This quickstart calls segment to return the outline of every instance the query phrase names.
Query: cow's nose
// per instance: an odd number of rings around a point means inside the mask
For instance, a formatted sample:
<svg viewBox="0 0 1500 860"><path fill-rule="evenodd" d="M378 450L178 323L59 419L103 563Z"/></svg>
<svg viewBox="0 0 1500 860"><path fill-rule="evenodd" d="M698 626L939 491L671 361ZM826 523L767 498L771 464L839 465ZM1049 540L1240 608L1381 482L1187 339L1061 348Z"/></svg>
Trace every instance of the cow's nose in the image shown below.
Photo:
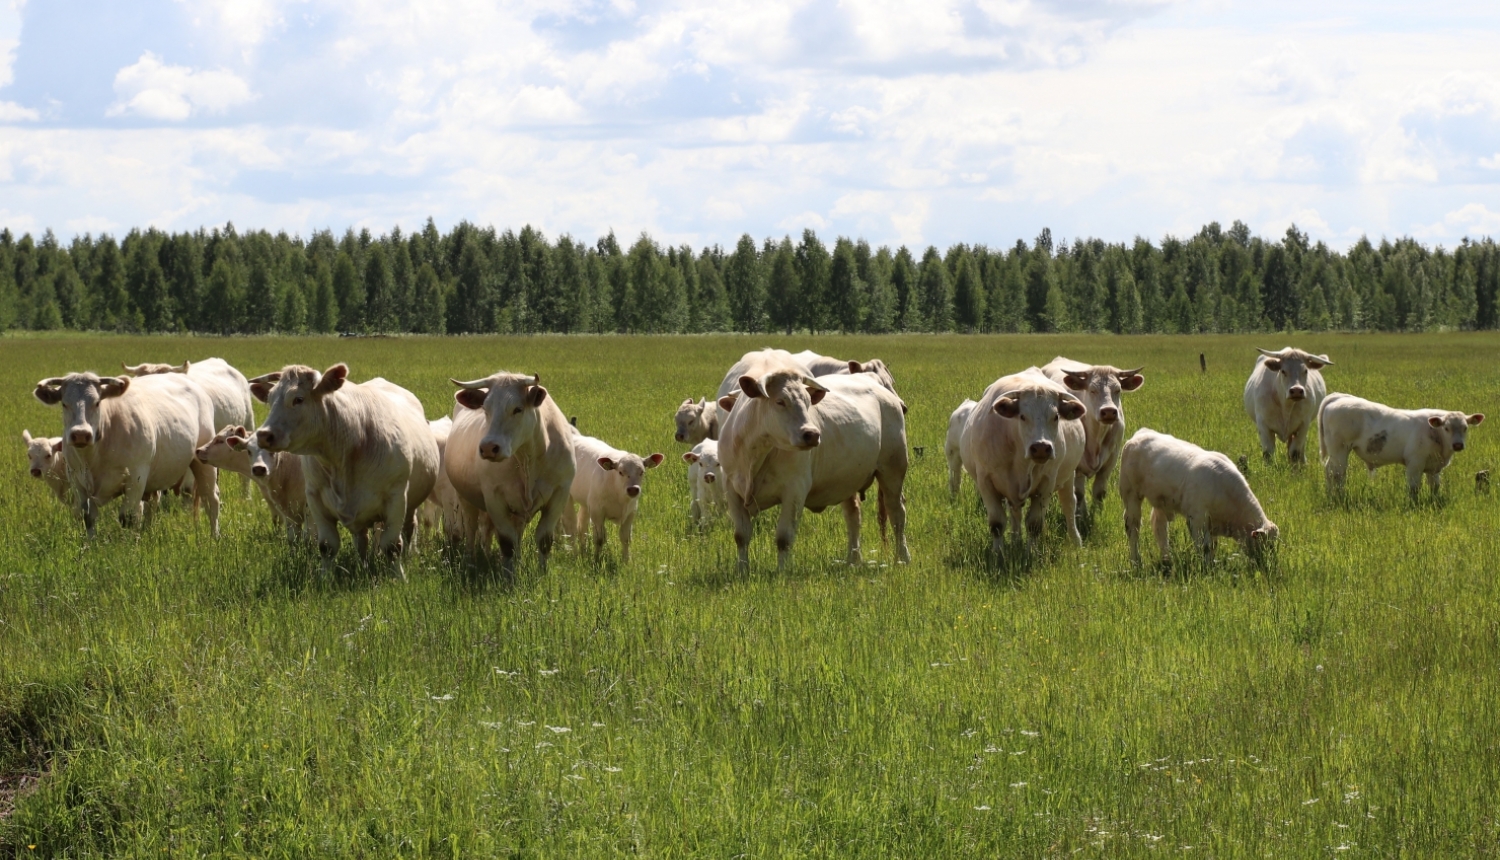
<svg viewBox="0 0 1500 860"><path fill-rule="evenodd" d="M638 496L641 491L641 487L638 485L634 485L626 487L626 492L628 496L633 498Z"/></svg>
<svg viewBox="0 0 1500 860"><path fill-rule="evenodd" d="M1302 400L1305 396L1305 389L1300 386L1294 386L1289 391L1289 398L1293 400Z"/></svg>
<svg viewBox="0 0 1500 860"><path fill-rule="evenodd" d="M685 442L685 435L680 431L675 434L676 441L681 442Z"/></svg>
<svg viewBox="0 0 1500 860"><path fill-rule="evenodd" d="M30 471L32 477L39 478L42 474L42 470L38 468L32 468Z"/></svg>
<svg viewBox="0 0 1500 860"><path fill-rule="evenodd" d="M1453 441L1452 447L1455 452L1464 451L1465 443L1461 441Z"/></svg>
<svg viewBox="0 0 1500 860"><path fill-rule="evenodd" d="M265 449L273 449L275 441L274 435L270 430L262 429L257 431L256 437L258 446Z"/></svg>
<svg viewBox="0 0 1500 860"><path fill-rule="evenodd" d="M820 443L821 435L819 430L811 428L807 428L802 431L801 436L802 444L804 448L810 448L815 447Z"/></svg>
<svg viewBox="0 0 1500 860"><path fill-rule="evenodd" d="M265 477L268 475L268 471L267 467L261 464L252 465L252 475L256 477Z"/></svg>
<svg viewBox="0 0 1500 860"><path fill-rule="evenodd" d="M500 447L498 443L493 441L482 441L479 448L480 458L490 461L496 461L501 459Z"/></svg>
<svg viewBox="0 0 1500 860"><path fill-rule="evenodd" d="M1118 410L1113 407L1105 407L1100 410L1100 422L1108 424L1115 423L1118 419Z"/></svg>
<svg viewBox="0 0 1500 860"><path fill-rule="evenodd" d="M704 482L710 484L715 482L716 478L715 473L706 473L703 477Z"/></svg>
<svg viewBox="0 0 1500 860"><path fill-rule="evenodd" d="M1033 442L1029 447L1029 453L1032 459L1040 461L1044 461L1052 458L1053 454L1053 446L1050 442L1044 441Z"/></svg>
<svg viewBox="0 0 1500 860"><path fill-rule="evenodd" d="M93 435L91 431L83 429L72 431L69 436L70 442L74 447L86 447L92 443L93 439Z"/></svg>

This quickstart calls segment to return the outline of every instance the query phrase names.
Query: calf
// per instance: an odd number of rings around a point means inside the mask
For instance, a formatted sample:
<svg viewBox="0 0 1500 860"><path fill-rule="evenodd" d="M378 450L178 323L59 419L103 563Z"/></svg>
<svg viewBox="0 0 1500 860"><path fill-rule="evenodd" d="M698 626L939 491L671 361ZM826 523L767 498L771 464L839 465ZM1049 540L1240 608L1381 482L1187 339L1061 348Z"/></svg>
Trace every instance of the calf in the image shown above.
<svg viewBox="0 0 1500 860"><path fill-rule="evenodd" d="M210 442L197 449L196 455L199 461L221 470L243 475L256 485L274 517L284 525L289 541L295 541L302 532L307 520L305 490L300 459L292 454L262 452L256 445L250 431L243 426L229 426L221 429Z"/></svg>
<svg viewBox="0 0 1500 860"><path fill-rule="evenodd" d="M29 472L32 477L43 481L59 501L67 507L72 507L70 499L71 492L62 451L63 447L62 437L32 437L28 430L23 430L23 440L26 444L29 463Z"/></svg>
<svg viewBox="0 0 1500 860"><path fill-rule="evenodd" d="M1423 474L1435 496L1440 487L1442 473L1456 453L1465 449L1468 429L1481 423L1485 415L1431 409L1401 410L1343 393L1332 393L1324 400L1318 416L1320 447L1327 487L1332 492L1341 492L1344 486L1349 454L1354 453L1365 463L1371 475L1380 466L1401 464L1405 467L1409 491L1413 500L1418 499Z"/></svg>
<svg viewBox="0 0 1500 860"><path fill-rule="evenodd" d="M718 451L726 485L725 496L741 566L747 566L752 516L760 510L781 505L776 534L779 568L789 564L799 515L804 507L816 513L838 503L843 509L848 537L848 562L860 563L860 493L878 480L881 524L888 518L894 530L898 562L909 562L902 491L908 464L904 420L900 399L867 374L812 379L801 365L784 352L766 350L737 381L744 396L720 404L730 415L723 427Z"/></svg>
<svg viewBox="0 0 1500 860"><path fill-rule="evenodd" d="M1170 521L1179 514L1187 519L1190 534L1207 562L1213 559L1216 537L1236 538L1254 556L1277 539L1279 529L1266 516L1243 475L1225 454L1207 451L1191 443L1143 427L1123 446L1119 488L1124 507L1124 519L1132 563L1140 564L1139 537L1143 500L1152 505L1152 525L1161 558L1169 556L1168 529Z"/></svg>
<svg viewBox="0 0 1500 860"><path fill-rule="evenodd" d="M265 423L256 431L256 445L268 453L284 452L301 455L309 513L317 531L325 574L332 568L341 545L340 524L352 534L361 560L370 557L369 529L380 524L379 548L404 578L400 556L414 544L417 510L432 490L439 462L438 449L419 402L410 392L379 377L362 384L348 382L349 367L340 362L322 373L311 367L293 365L250 381L253 394L271 407Z"/></svg>
<svg viewBox="0 0 1500 860"><path fill-rule="evenodd" d="M1085 433L1085 449L1074 479L1075 495L1080 505L1085 503L1088 478L1093 478L1093 504L1096 509L1106 495L1109 479L1115 468L1125 440L1126 424L1122 398L1124 392L1137 390L1144 384L1143 368L1123 370L1107 365L1087 365L1059 356L1042 369L1048 378L1060 383L1077 395L1085 406L1085 413L1082 420Z"/></svg>
<svg viewBox="0 0 1500 860"><path fill-rule="evenodd" d="M975 401L966 398L951 414L945 442L945 453L948 465L950 497L956 498L960 489L963 471L962 458L962 445L963 433L973 409L978 405Z"/></svg>
<svg viewBox="0 0 1500 860"><path fill-rule="evenodd" d="M693 450L682 454L683 460L689 464L688 474L691 497L689 515L695 524L702 525L711 516L723 511L725 507L724 485L719 479L720 467L718 457L718 443L714 440L703 440Z"/></svg>
<svg viewBox="0 0 1500 860"><path fill-rule="evenodd" d="M1319 369L1333 364L1326 355L1314 355L1288 346L1277 352L1262 349L1244 389L1244 404L1247 412L1256 424L1264 457L1269 462L1274 455L1278 438L1286 443L1289 461L1295 464L1305 463L1305 443L1327 389Z"/></svg>
<svg viewBox="0 0 1500 860"><path fill-rule="evenodd" d="M574 438L575 474L571 487L571 498L578 506L575 534L581 542L592 524L596 558L601 556L606 539L605 522L615 522L619 530L622 562L628 562L633 523L637 510L645 471L657 467L665 458L658 452L645 457L618 450L593 437L579 435Z"/></svg>
<svg viewBox="0 0 1500 860"><path fill-rule="evenodd" d="M1066 533L1075 546L1083 543L1076 524L1076 499L1072 482L1084 449L1084 431L1080 420L1086 411L1081 401L1063 386L1049 379L1036 367L992 382L979 402L971 409L959 443L964 469L970 473L986 508L994 553L1003 553L1007 505L1012 534L1020 539L1022 506L1030 499L1025 519L1029 548L1034 549L1041 534L1049 497L1055 492L1061 508Z"/></svg>
<svg viewBox="0 0 1500 860"><path fill-rule="evenodd" d="M675 436L676 441L692 445L696 445L705 440L717 440L719 432L719 418L716 405L703 398L696 403L689 397L679 407L675 416L676 431Z"/></svg>
<svg viewBox="0 0 1500 860"><path fill-rule="evenodd" d="M185 474L192 472L194 517L201 501L207 505L212 534L217 537L219 504L215 469L196 460L195 449L212 438L213 407L207 393L194 381L180 374L142 377L100 377L91 373L75 373L38 382L33 395L47 405L62 405L64 454L69 481L89 536L95 537L99 506L123 495L119 519L124 526L140 518L149 521L155 506L144 506L147 497L184 483Z"/></svg>
<svg viewBox="0 0 1500 860"><path fill-rule="evenodd" d="M462 530L472 553L477 538L488 544L488 536L480 533L480 513L487 513L499 545L504 570L513 573L519 541L529 521L539 517L535 537L541 567L545 569L553 544L557 525L567 506L576 470L573 452L574 431L547 390L539 385L539 377L503 372L468 382L453 380L458 408L445 453L445 470L457 494L464 521Z"/></svg>

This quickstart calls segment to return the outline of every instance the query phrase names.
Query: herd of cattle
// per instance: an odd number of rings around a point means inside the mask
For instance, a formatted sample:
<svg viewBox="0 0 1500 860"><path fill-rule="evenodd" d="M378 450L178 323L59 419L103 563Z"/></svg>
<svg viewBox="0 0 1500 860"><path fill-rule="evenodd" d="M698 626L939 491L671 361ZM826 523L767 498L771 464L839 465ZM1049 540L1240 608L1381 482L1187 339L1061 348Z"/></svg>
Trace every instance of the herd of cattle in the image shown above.
<svg viewBox="0 0 1500 860"><path fill-rule="evenodd" d="M38 382L34 397L62 410L62 436L42 439L24 431L32 473L81 518L92 538L101 506L119 497L121 523L151 518L160 496L170 490L206 509L211 529L218 536L218 470L240 473L257 486L293 542L315 534L327 570L340 550L340 525L352 534L360 559L369 559L371 534L398 571L422 524L475 552L497 541L504 568L513 569L522 533L532 520L540 564L545 567L559 525L581 542L591 529L596 555L603 551L606 523L617 524L622 560L627 560L644 474L662 463L662 453L638 456L577 432L536 376L503 372L457 385L451 415L430 422L414 394L382 378L353 383L344 363L322 371L296 364L249 380L220 358L195 363L126 365L123 377L75 373ZM1165 558L1170 519L1183 515L1196 545L1211 559L1216 537L1234 538L1256 555L1278 535L1236 464L1222 454L1143 427L1127 441L1123 395L1144 385L1143 370L1058 359L1002 378L952 412L946 442L950 493L957 496L966 471L984 502L995 554L1005 552L1007 529L1021 539L1023 508L1028 548L1038 540L1054 493L1070 540L1079 545L1078 507L1101 504L1116 468L1132 562L1138 562L1142 502L1150 502L1155 540ZM685 400L676 413L676 441L686 444L693 520L727 512L741 564L747 564L753 515L780 506L775 534L779 566L789 562L801 511L841 506L847 526L849 563L860 563L861 503L872 484L882 533L890 524L897 561L908 562L903 486L908 468L905 406L883 361L843 361L812 353L767 349L748 353L727 372L714 399ZM1341 492L1351 452L1370 467L1402 463L1414 498L1424 475L1435 493L1443 470L1484 415L1426 409L1401 410L1326 389L1320 370L1331 360L1290 347L1258 356L1243 395L1268 461L1281 440L1292 462L1304 462L1306 441L1316 420L1328 489ZM252 396L270 407L266 420L255 430Z"/></svg>

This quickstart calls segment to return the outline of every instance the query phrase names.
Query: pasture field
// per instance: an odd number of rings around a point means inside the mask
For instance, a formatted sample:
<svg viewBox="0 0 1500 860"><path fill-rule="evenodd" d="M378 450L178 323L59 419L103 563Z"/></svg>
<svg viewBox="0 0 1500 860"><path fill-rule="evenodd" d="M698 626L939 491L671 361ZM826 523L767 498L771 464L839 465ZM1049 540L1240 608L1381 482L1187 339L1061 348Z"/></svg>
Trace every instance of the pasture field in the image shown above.
<svg viewBox="0 0 1500 860"><path fill-rule="evenodd" d="M0 340L0 519L0 855L27 857L224 856L268 857L651 856L659 857L1474 856L1500 852L1500 497L1476 490L1474 472L1500 467L1500 339L1491 333L1413 336L1023 337L705 337L297 339L68 338ZM288 548L261 501L241 499L238 477L224 479L223 539L176 509L140 535L103 516L95 543L25 472L20 430L56 435L61 417L31 398L34 382L62 372L217 355L253 376L289 363L350 363L355 380L381 375L413 390L436 418L453 403L448 377L475 378L501 368L534 372L581 429L638 453L669 456L646 480L631 564L595 563L565 547L540 575L529 534L517 576L462 563L430 539L407 565L407 582L348 572L321 581L314 552ZM1180 519L1169 566L1129 567L1118 496L1112 492L1077 550L1063 542L1056 513L1036 557L986 565L987 530L971 483L949 501L942 448L948 413L996 377L1060 355L1146 368L1146 386L1125 398L1128 419L1250 460L1250 483L1283 536L1277 557L1257 568L1225 541L1215 566L1195 563ZM914 462L906 487L913 564L894 566L867 516L864 567L842 565L843 521L837 510L803 516L794 569L779 574L765 513L746 574L737 572L727 522L698 535L687 526L688 485L670 417L683 397L710 394L736 357L767 344L889 362L906 402ZM1263 466L1241 393L1258 347L1290 344L1332 356L1328 387L1391 403L1491 413L1447 472L1443 498L1411 504L1399 469L1351 474L1347 500L1328 501L1319 467Z"/></svg>

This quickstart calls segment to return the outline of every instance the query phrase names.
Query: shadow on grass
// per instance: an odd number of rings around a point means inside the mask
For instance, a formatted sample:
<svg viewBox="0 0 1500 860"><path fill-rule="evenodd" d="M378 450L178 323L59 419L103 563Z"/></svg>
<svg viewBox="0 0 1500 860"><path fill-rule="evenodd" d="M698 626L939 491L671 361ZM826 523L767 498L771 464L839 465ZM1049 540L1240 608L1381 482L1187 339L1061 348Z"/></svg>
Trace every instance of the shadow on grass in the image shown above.
<svg viewBox="0 0 1500 860"><path fill-rule="evenodd" d="M315 544L307 541L300 541L294 544L279 543L255 592L257 599L283 595L295 597L310 591L322 594L350 593L367 590L385 581L400 581L401 575L395 564L372 551L372 561L367 564L359 557L350 543L345 542L331 570L324 572L322 558ZM409 572L417 566L417 556L406 556L402 566Z"/></svg>

